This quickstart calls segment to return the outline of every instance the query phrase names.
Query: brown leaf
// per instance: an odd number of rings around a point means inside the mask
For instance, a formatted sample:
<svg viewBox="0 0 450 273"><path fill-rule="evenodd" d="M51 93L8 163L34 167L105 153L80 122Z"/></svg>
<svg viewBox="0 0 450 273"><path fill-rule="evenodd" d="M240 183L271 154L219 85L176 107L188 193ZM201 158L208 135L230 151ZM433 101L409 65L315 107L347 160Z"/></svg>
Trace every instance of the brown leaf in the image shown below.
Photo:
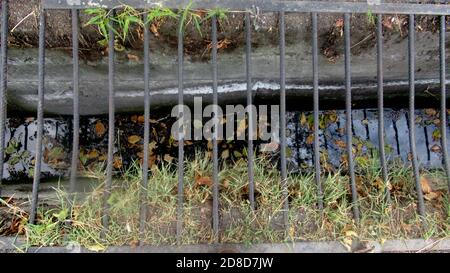
<svg viewBox="0 0 450 273"><path fill-rule="evenodd" d="M148 147L150 152L151 152L155 149L157 148L157 144L156 141L151 141L153 142L150 142Z"/></svg>
<svg viewBox="0 0 450 273"><path fill-rule="evenodd" d="M441 151L441 147L437 144L433 145L430 149L432 152L439 153Z"/></svg>
<svg viewBox="0 0 450 273"><path fill-rule="evenodd" d="M106 129L102 122L101 121L97 121L95 127L95 134L99 137L103 136L105 134L106 130Z"/></svg>
<svg viewBox="0 0 450 273"><path fill-rule="evenodd" d="M411 161L413 159L412 154L410 151L407 155L408 162L409 161Z"/></svg>
<svg viewBox="0 0 450 273"><path fill-rule="evenodd" d="M174 157L170 156L169 154L165 154L164 157L164 161L167 161L165 162L171 163L173 161Z"/></svg>
<svg viewBox="0 0 450 273"><path fill-rule="evenodd" d="M219 51L220 49L224 49L228 48L228 47L231 43L232 42L228 39L227 38L220 40L218 43L218 47Z"/></svg>
<svg viewBox="0 0 450 273"><path fill-rule="evenodd" d="M213 182L211 178L206 176L196 176L195 179L197 185L200 186L205 185L210 187L211 185L212 187Z"/></svg>
<svg viewBox="0 0 450 273"><path fill-rule="evenodd" d="M303 113L301 115L300 122L301 126L305 126L307 123L306 115Z"/></svg>
<svg viewBox="0 0 450 273"><path fill-rule="evenodd" d="M140 58L139 60L139 57L133 54L127 54L128 59L131 61L139 62Z"/></svg>
<svg viewBox="0 0 450 273"><path fill-rule="evenodd" d="M429 182L425 177L421 177L420 179L420 183L422 188L423 193L426 194L431 193L432 191L432 189Z"/></svg>
<svg viewBox="0 0 450 273"><path fill-rule="evenodd" d="M374 180L376 181L373 181L373 186L379 190L383 189L384 187L384 182L382 178L378 177Z"/></svg>
<svg viewBox="0 0 450 273"><path fill-rule="evenodd" d="M346 143L342 140L336 140L335 143L338 147L342 149L346 148Z"/></svg>
<svg viewBox="0 0 450 273"><path fill-rule="evenodd" d="M118 156L115 156L114 159L113 163L113 167L116 169L120 169L121 168L123 164L122 163L122 158Z"/></svg>
<svg viewBox="0 0 450 273"><path fill-rule="evenodd" d="M221 157L221 158L225 160L225 159L229 158L229 150L228 149L223 151L222 150Z"/></svg>
<svg viewBox="0 0 450 273"><path fill-rule="evenodd" d="M133 135L128 137L128 142L131 144L135 144L141 140L141 137L136 135Z"/></svg>
<svg viewBox="0 0 450 273"><path fill-rule="evenodd" d="M310 145L313 144L314 140L314 136L315 135L311 134L307 137L306 142L306 144Z"/></svg>
<svg viewBox="0 0 450 273"><path fill-rule="evenodd" d="M385 28L392 30L393 28L392 21L387 18L388 19L383 19L382 23Z"/></svg>
<svg viewBox="0 0 450 273"><path fill-rule="evenodd" d="M334 25L335 25L335 27L339 28L343 27L344 23L344 21L341 17L340 19L337 19Z"/></svg>
<svg viewBox="0 0 450 273"><path fill-rule="evenodd" d="M93 159L98 157L99 155L98 151L94 149L95 150L91 150L87 156L89 159Z"/></svg>
<svg viewBox="0 0 450 273"><path fill-rule="evenodd" d="M431 192L426 194L425 193L424 198L429 201L430 201L439 197L440 195L439 193L435 192Z"/></svg>
<svg viewBox="0 0 450 273"><path fill-rule="evenodd" d="M150 30L157 38L159 35L159 34L157 26L154 24L152 24L150 28Z"/></svg>

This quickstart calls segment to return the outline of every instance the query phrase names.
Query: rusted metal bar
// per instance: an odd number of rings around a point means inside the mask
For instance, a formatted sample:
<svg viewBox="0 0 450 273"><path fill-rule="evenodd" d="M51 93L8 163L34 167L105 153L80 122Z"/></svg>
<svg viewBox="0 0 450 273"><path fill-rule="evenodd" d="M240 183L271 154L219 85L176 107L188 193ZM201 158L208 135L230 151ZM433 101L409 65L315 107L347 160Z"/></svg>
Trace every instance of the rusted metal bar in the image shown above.
<svg viewBox="0 0 450 273"><path fill-rule="evenodd" d="M218 76L217 53L218 49L217 32L217 17L212 15L212 54L213 88L213 94L214 116L217 120L214 126L213 137L212 141L213 143L213 212L212 214L213 218L213 222L214 242L217 243L219 242L219 179L218 175L219 171L218 154L218 127L219 123L218 118Z"/></svg>
<svg viewBox="0 0 450 273"><path fill-rule="evenodd" d="M358 195L356 187L356 183L354 167L353 155L352 134L352 120L351 89L351 54L350 27L351 29L350 20L350 14L346 13L344 15L344 23L345 57L345 81L346 97L345 101L346 109L346 132L347 144L348 168L350 179L351 184L352 200L353 214L355 222L359 224L360 216L358 201Z"/></svg>
<svg viewBox="0 0 450 273"><path fill-rule="evenodd" d="M417 159L416 143L415 132L415 45L414 47L415 39L415 18L414 14L410 14L409 17L408 49L408 53L409 83L409 115L408 113L409 121L409 135L411 158L412 165L413 171L413 176L415 183L416 190L418 202L418 211L421 216L425 216L425 211L423 195L422 189L420 181L419 165Z"/></svg>
<svg viewBox="0 0 450 273"><path fill-rule="evenodd" d="M184 185L184 125L183 123L179 131L178 144L178 179L177 202L177 218L176 233L177 243L181 244L182 237L184 210L184 191L183 193ZM178 28L178 96L179 116L179 120L184 120L183 111L184 98L183 91L183 26L181 21Z"/></svg>
<svg viewBox="0 0 450 273"><path fill-rule="evenodd" d="M385 150L385 143L384 138L385 134L384 123L384 100L383 77L383 52L382 15L378 13L377 18L377 28L376 32L377 40L377 61L378 99L378 128L379 150L380 162L382 173L382 177L386 187L385 191L386 199L389 203L390 199L390 194L388 173L386 161Z"/></svg>
<svg viewBox="0 0 450 273"><path fill-rule="evenodd" d="M319 82L318 59L318 42L317 19L317 13L311 13L312 25L312 60L313 82L313 95L314 135L314 159L315 177L317 188L317 202L319 210L323 210L323 196L321 178L320 154L319 133Z"/></svg>
<svg viewBox="0 0 450 273"><path fill-rule="evenodd" d="M252 101L252 77L251 54L251 17L250 19L251 14L247 12L245 15L245 23L246 45L246 70L247 92L247 96L248 118L248 141L247 152L248 168L249 190L249 195L250 207L254 210L256 206L255 203L255 199L254 190L255 192L254 180L253 143L253 112L251 111Z"/></svg>
<svg viewBox="0 0 450 273"><path fill-rule="evenodd" d="M41 10L39 22L39 30L38 75L39 82L38 89L38 96L37 119L37 134L36 139L34 175L32 191L31 209L30 214L29 222L34 225L36 218L36 213L38 201L38 192L39 188L41 171L42 155L42 145L44 118L43 120L44 110L44 103L45 81L45 27L46 21L45 10Z"/></svg>
<svg viewBox="0 0 450 273"><path fill-rule="evenodd" d="M115 67L114 63L115 59L115 38L113 28L114 24L113 20L110 20L108 47L108 84L109 88L108 101L109 106L108 113L108 145L107 168L106 178L104 190L103 211L102 219L103 229L102 236L104 237L109 228L110 211L109 198L111 194L112 186L113 165L114 157L114 142L115 120L115 102L114 98L115 92L114 87ZM110 17L114 16L114 11L112 11Z"/></svg>
<svg viewBox="0 0 450 273"><path fill-rule="evenodd" d="M2 187L3 172L4 158L5 132L5 126L7 115L7 101L6 97L7 89L7 66L8 28L8 12L9 14L8 0L2 0L2 12L1 17L2 25L0 41L0 52L1 56L0 63L0 195L1 197Z"/></svg>
<svg viewBox="0 0 450 273"><path fill-rule="evenodd" d="M283 203L283 221L286 229L288 229L289 219L288 186L287 175L286 152L286 91L285 84L286 80L285 57L285 13L282 9L279 14L279 30L280 62L280 133L281 145L280 149L281 173L281 183Z"/></svg>
<svg viewBox="0 0 450 273"><path fill-rule="evenodd" d="M78 54L79 44L78 39L79 35L78 16L78 9L71 9L72 25L72 42L73 44L72 48L73 68L73 133L72 154L71 163L70 182L69 191L73 198L74 198L76 183L78 166L79 156L79 93L79 58Z"/></svg>
<svg viewBox="0 0 450 273"><path fill-rule="evenodd" d="M144 237L147 214L147 210L148 176L148 164L149 150L150 128L150 97L149 74L150 70L149 51L149 26L145 24L144 29L144 96L144 140L143 151L142 178L142 183L140 191L140 222L139 226L140 236L140 243L142 246ZM147 17L148 13L146 11L143 15L143 20L145 21Z"/></svg>
<svg viewBox="0 0 450 273"><path fill-rule="evenodd" d="M446 65L445 60L446 56L445 51L445 44L446 22L446 16L440 16L440 38L439 42L440 60L440 75L441 97L440 122L441 136L441 142L443 158L444 166L445 171L446 171L449 193L450 195L450 164L448 152L447 139L447 118L446 95Z"/></svg>

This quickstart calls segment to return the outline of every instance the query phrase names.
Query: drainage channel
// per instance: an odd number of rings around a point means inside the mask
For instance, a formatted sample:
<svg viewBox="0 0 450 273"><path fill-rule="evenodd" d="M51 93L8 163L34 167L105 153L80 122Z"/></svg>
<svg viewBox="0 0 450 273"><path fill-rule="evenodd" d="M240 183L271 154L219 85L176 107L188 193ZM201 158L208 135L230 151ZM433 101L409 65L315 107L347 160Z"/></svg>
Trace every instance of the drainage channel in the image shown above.
<svg viewBox="0 0 450 273"><path fill-rule="evenodd" d="M7 122L4 173L4 181L8 184L31 184L33 172L37 123L34 118L10 118ZM69 117L45 118L42 177L46 181L65 180L69 175L72 128L72 119ZM311 172L314 164L313 151L313 113L308 111L288 111L287 116L287 160L289 172ZM116 140L114 152L114 167L116 171L127 168L131 163L142 161L144 120L143 116L129 114L116 117ZM416 132L418 159L424 169L442 168L442 151L439 128L439 111L429 108L416 110ZM319 140L322 155L328 167L336 170L342 165L345 152L345 110L329 110L320 112ZM80 167L86 170L102 164L106 160L108 140L107 135L108 126L107 117L82 117L80 129ZM385 147L388 160L400 160L407 164L410 158L408 131L408 109L385 109ZM369 108L353 110L352 130L354 137L354 148L357 156L364 154L377 158L378 148L378 110ZM150 154L149 165L176 161L177 147L172 144L171 127L176 120L169 116L153 116L151 120ZM222 140L218 148L222 159L237 159L245 156L246 143L242 141L227 142ZM211 145L204 141L186 141L186 157L193 157L197 150L206 150ZM263 152L266 143L255 142L257 151ZM273 151L267 152L276 160L278 156L277 145ZM236 134L243 129L235 126ZM450 129L447 125L448 134Z"/></svg>

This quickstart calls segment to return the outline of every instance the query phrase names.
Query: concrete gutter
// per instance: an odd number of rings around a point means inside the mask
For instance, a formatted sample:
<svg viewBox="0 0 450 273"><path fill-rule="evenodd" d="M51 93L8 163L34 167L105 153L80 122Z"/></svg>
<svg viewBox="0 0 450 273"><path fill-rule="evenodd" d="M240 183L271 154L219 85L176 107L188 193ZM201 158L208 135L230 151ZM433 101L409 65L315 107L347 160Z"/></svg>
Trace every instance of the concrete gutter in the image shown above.
<svg viewBox="0 0 450 273"><path fill-rule="evenodd" d="M72 114L72 59L70 53L71 41L66 39L70 30L70 20L67 11L51 11L49 15L47 43L64 49L51 48L46 50L45 114L68 115ZM254 81L253 94L255 101L275 103L279 100L279 76L278 19L277 14L269 13L253 19L252 52L252 76ZM311 22L309 16L286 14L286 76L288 104L311 99L312 90L311 47ZM150 40L150 80L152 109L171 107L177 103L177 53L173 43L175 38L173 21L162 25L158 37L153 35ZM232 15L229 22L222 26L219 39L229 39L232 44L229 48L219 51L218 61L220 104L244 103L246 98L243 15ZM343 38L336 29L336 23L341 17L335 14L321 14L319 18L319 74L321 100L338 101L344 98L344 75ZM366 15L352 16L351 38L352 42L352 64L353 98L355 102L376 99L376 47L373 25L368 24ZM9 111L25 112L35 112L37 103L38 69L36 48L10 48L8 58L8 99ZM139 45L116 54L116 112L143 111L143 55ZM193 31L186 32L186 47L193 43L195 49L186 49L184 70L185 102L191 104L194 96L203 96L205 104L211 101L212 72L207 45L210 29L205 25L205 36L201 37ZM96 53L99 57L80 60L80 111L82 115L107 114L108 76L106 53L88 49L87 54ZM386 28L384 35L384 73L386 98L408 95L407 36L401 31ZM416 33L416 91L418 96L426 97L438 90L439 62L439 34L429 30L424 23L423 30ZM12 7L10 22L11 28L26 14L26 10L38 6L39 0L33 0L32 6L28 1L18 0ZM31 19L19 25L10 38L14 41L20 37L35 37L37 32L36 20ZM89 40L91 46L99 37L91 37L95 28L82 28L82 36ZM450 62L450 49L447 43L446 48L446 62ZM332 58L325 56L328 48L337 54ZM450 41L450 33L446 33L446 39ZM450 65L446 72L450 75ZM82 15L82 21L87 19Z"/></svg>
<svg viewBox="0 0 450 273"><path fill-rule="evenodd" d="M210 244L177 246L147 246L131 247L127 246L113 247L109 247L103 251L109 253L383 253L406 252L422 253L425 252L450 252L450 239L431 239L427 240L423 239L389 240L382 243L372 241L354 242L352 246L348 247L337 241L317 242L301 242L278 244L256 244L252 245L232 244L224 244L214 245ZM72 245L67 247L36 247L28 248L25 252L32 253L86 253L95 252L88 249ZM24 238L0 237L0 253L16 252L24 246Z"/></svg>
<svg viewBox="0 0 450 273"><path fill-rule="evenodd" d="M37 49L11 49L9 54L8 87L8 103L11 111L36 111L38 78L37 77ZM72 114L72 68L70 55L61 50L47 50L46 71L45 108L46 114L67 115ZM116 112L143 111L143 68L141 51L131 51L118 54L116 66ZM106 58L93 62L82 62L81 67L80 103L82 115L107 114L108 78ZM151 69L150 73L151 101L153 109L174 106L177 102L177 62L175 53L152 52L150 59ZM258 101L277 101L279 94L279 56L277 47L259 47L252 54L254 98ZM221 54L218 59L220 104L245 103L246 94L245 73L245 56L241 50L236 50L230 53ZM312 93L311 74L310 45L301 41L297 44L286 47L286 59L287 97L294 99L310 98ZM427 96L437 90L439 85L438 46L437 35L426 33L417 33L416 81L417 96ZM408 92L407 63L406 53L407 41L391 39L385 42L384 66L386 97L406 96ZM376 55L375 48L371 48L352 58L353 100L358 101L376 98ZM184 71L185 99L187 104L192 104L194 96L204 96L204 103L210 103L212 98L211 79L211 63L192 60L186 57ZM344 96L344 82L343 57L332 63L322 55L319 59L321 98L327 100L342 100ZM127 53L138 57L139 61L127 59Z"/></svg>

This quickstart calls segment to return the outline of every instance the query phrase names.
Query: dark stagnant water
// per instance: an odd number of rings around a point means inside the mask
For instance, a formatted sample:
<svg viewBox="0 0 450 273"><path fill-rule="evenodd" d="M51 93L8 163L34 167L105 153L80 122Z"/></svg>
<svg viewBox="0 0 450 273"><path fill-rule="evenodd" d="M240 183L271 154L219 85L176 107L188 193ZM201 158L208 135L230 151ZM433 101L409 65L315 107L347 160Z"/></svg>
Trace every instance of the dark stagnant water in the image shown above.
<svg viewBox="0 0 450 273"><path fill-rule="evenodd" d="M33 118L11 118L7 120L6 141L6 150L3 181L10 183L30 183L33 172L37 121ZM67 177L70 164L72 117L45 118L43 146L44 154L42 169L42 176L44 180ZM310 170L313 163L312 126L312 111L290 111L287 115L287 126L288 164L290 171ZM442 158L439 128L439 112L432 109L416 110L416 136L419 161L422 168L439 168L442 164ZM128 165L134 160L142 158L143 128L142 115L117 115L116 122L115 168L119 169ZM81 117L80 143L81 147L80 164L87 168L106 160L107 142L107 117ZM345 110L320 112L320 136L321 150L327 154L329 164L336 168L342 163L341 158L345 153ZM388 160L400 159L407 163L409 153L408 114L406 109L384 109L385 119L386 148ZM353 109L353 127L354 143L357 153L375 155L378 144L378 118L376 109ZM154 148L152 161L156 164L163 159L170 161L177 156L177 148L170 139L170 127L174 120L168 116L152 117L151 142ZM220 151L229 150L230 158L242 157L242 150L246 144L242 142L222 142L219 147ZM209 147L206 142L197 142L186 145L186 156L193 156L196 149ZM446 132L450 134L449 125Z"/></svg>

